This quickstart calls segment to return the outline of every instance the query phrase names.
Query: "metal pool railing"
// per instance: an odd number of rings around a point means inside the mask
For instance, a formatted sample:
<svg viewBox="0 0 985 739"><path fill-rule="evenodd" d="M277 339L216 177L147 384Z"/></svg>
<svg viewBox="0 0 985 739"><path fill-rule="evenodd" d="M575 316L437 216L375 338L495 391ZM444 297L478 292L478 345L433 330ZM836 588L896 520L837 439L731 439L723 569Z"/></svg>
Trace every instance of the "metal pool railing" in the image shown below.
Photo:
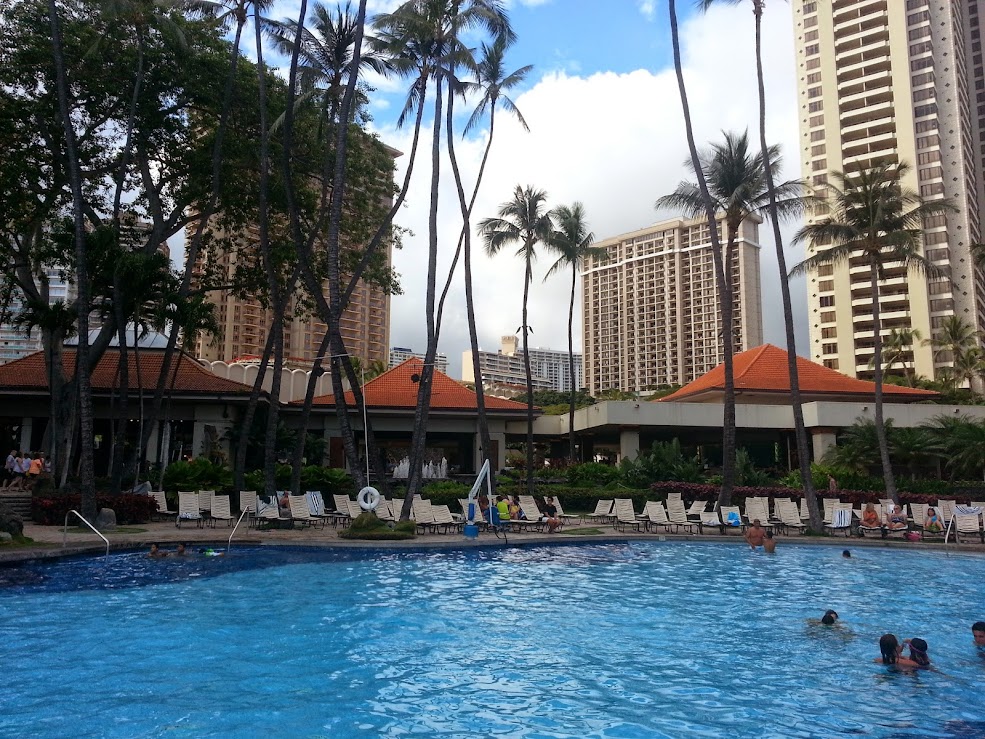
<svg viewBox="0 0 985 739"><path fill-rule="evenodd" d="M73 509L66 513L65 521L63 531L63 548L65 548L67 541L67 534L68 520L70 515L74 514L105 542L106 546L106 551L105 555L108 556L110 544L108 539L77 511Z"/></svg>
<svg viewBox="0 0 985 739"><path fill-rule="evenodd" d="M227 554L230 548L232 539L244 517L248 515L250 511L247 507L241 514L238 520L231 533L227 542L227 549Z"/></svg>

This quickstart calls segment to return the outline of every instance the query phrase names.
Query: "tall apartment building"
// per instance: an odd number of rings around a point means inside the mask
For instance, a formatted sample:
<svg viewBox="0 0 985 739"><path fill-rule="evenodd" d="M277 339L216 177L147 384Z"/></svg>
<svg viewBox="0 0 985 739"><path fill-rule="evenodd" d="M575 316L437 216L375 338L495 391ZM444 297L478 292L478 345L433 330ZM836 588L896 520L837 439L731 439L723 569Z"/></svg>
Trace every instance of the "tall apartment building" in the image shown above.
<svg viewBox="0 0 985 739"><path fill-rule="evenodd" d="M497 352L479 352L479 361L484 387L501 386L526 386L526 375L523 350L519 348L519 339L514 335L501 336L501 349ZM566 393L572 388L568 352L541 348L528 348L531 367L532 383L535 390L554 390ZM471 351L465 351L462 356L463 368L463 381L474 383L475 378ZM574 353L575 366L574 385L575 389L583 387L582 354Z"/></svg>
<svg viewBox="0 0 985 739"><path fill-rule="evenodd" d="M389 353L389 358L388 367L393 368L407 360L412 358L416 358L422 361L425 359L425 354L414 352L412 349L400 347L391 347ZM448 374L448 359L446 354L437 352L434 363L436 369L445 374Z"/></svg>
<svg viewBox="0 0 985 739"><path fill-rule="evenodd" d="M216 306L216 316L221 330L216 336L200 334L196 343L196 356L203 360L229 362L242 358L262 355L273 319L273 310L264 307L260 300L250 295L239 295L226 291L213 291L208 294ZM341 332L348 353L369 362L389 362L389 349L390 296L380 289L361 282L353 292L351 300L340 321ZM291 301L284 327L284 354L288 365L302 368L311 365L317 355L321 342L327 331L327 324L298 305L299 299ZM251 228L230 238L235 248L225 249L215 255L208 269L221 275L224 280L232 280L239 260L254 260L257 237L255 229ZM195 271L200 275L205 266L201 262ZM388 264L392 254L387 246ZM327 282L323 291L328 295Z"/></svg>
<svg viewBox="0 0 985 739"><path fill-rule="evenodd" d="M584 368L586 385L593 396L607 389L638 392L666 384L685 384L723 362L723 325L707 220L675 218L595 244L607 251L604 259L586 261L582 267ZM763 343L758 231L760 220L752 216L742 224L737 245L729 270L733 291L735 353ZM724 241L724 224L719 222L720 233Z"/></svg>
<svg viewBox="0 0 985 739"><path fill-rule="evenodd" d="M958 211L923 221L924 255L943 272L932 279L890 264L880 285L881 334L885 338L892 329L914 328L926 339L935 334L948 316L958 316L977 330L985 329L985 283L970 257L969 246L980 241L985 157L985 93L980 22L985 19L985 0L798 0L794 5L801 155L804 176L819 195L825 193L831 171L850 173L879 161L904 162L913 167L902 183L928 200L949 198ZM851 376L870 376L874 334L869 266L854 258L849 263L823 267L808 274L811 358ZM951 360L917 341L906 363L930 378Z"/></svg>

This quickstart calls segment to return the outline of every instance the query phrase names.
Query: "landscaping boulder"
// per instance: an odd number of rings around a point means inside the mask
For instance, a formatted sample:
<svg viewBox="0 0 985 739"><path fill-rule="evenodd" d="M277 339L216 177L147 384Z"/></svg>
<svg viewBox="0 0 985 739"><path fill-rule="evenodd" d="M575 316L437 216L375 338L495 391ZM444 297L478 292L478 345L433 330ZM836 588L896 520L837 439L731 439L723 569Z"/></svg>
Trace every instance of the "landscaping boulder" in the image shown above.
<svg viewBox="0 0 985 739"><path fill-rule="evenodd" d="M9 542L13 540L13 538L11 534L5 531L0 531L0 543L4 543Z"/></svg>
<svg viewBox="0 0 985 739"><path fill-rule="evenodd" d="M12 537L19 537L23 536L23 520L21 516L4 503L0 503L0 532L6 532Z"/></svg>
<svg viewBox="0 0 985 739"><path fill-rule="evenodd" d="M112 530L116 528L117 522L115 511L109 507L100 509L95 522L95 527L101 531Z"/></svg>

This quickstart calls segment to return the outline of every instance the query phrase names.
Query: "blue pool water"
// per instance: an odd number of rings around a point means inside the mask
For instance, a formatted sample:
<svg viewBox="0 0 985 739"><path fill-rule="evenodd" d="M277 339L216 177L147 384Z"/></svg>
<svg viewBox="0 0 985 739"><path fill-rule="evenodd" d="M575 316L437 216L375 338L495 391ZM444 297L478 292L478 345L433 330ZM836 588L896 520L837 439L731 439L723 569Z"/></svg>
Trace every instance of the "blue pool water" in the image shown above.
<svg viewBox="0 0 985 739"><path fill-rule="evenodd" d="M985 618L985 558L920 552L860 549L847 561L836 548L782 546L775 556L749 553L744 546L706 543L629 543L436 552L351 551L278 548L235 548L229 557L150 560L138 553L0 568L0 736L226 737L249 736L384 737L828 737L852 734L879 737L985 737L985 656L971 644L970 623ZM910 674L872 663L881 633L927 638L937 672ZM835 629L809 624L829 607L839 611L843 625Z"/></svg>

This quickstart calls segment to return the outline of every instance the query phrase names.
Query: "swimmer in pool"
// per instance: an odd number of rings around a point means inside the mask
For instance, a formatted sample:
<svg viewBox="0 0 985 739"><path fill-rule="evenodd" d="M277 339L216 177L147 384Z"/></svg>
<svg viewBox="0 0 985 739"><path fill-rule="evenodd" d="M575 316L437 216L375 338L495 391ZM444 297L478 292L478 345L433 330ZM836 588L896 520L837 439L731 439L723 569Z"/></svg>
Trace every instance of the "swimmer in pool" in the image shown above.
<svg viewBox="0 0 985 739"><path fill-rule="evenodd" d="M751 526L746 532L744 537L752 550L756 550L763 551L767 532L762 527L759 519L754 519Z"/></svg>
<svg viewBox="0 0 985 739"><path fill-rule="evenodd" d="M160 558L167 557L168 553L160 551L159 547L157 543L152 543L149 552L147 556L150 558Z"/></svg>

